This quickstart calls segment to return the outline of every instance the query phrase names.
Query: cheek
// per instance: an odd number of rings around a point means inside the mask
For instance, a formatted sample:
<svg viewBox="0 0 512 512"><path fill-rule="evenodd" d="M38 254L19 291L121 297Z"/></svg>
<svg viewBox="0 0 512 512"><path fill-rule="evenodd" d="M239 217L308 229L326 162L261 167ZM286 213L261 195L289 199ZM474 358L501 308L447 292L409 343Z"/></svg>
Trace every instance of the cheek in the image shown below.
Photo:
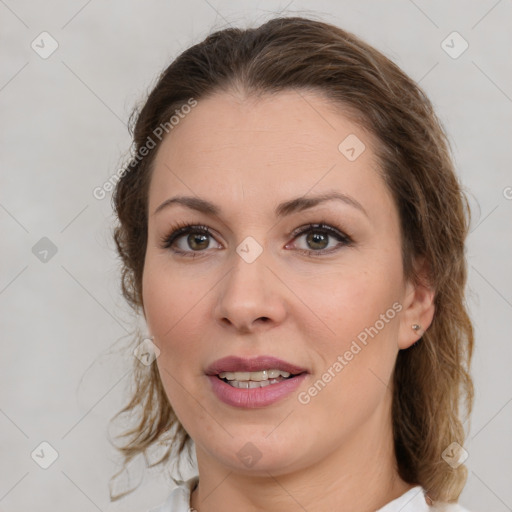
<svg viewBox="0 0 512 512"><path fill-rule="evenodd" d="M164 273L163 276L151 263L146 260L142 283L143 287L143 291L142 295L143 299L145 319L150 332L156 339L157 345L161 340L162 334L172 327L172 318L174 310L172 306L173 302L173 288L168 286L167 280Z"/></svg>
<svg viewBox="0 0 512 512"><path fill-rule="evenodd" d="M201 366L197 363L204 348L200 342L204 339L207 302L206 292L212 287L212 283L204 276L191 277L190 272L177 272L169 267L168 260L157 255L150 255L147 260L143 278L143 296L146 321L149 331L160 351L157 363L165 391L177 414L191 406L190 398L184 390L193 390L195 396L198 392L196 388L198 378L203 378ZM199 410L193 414L200 414Z"/></svg>
<svg viewBox="0 0 512 512"><path fill-rule="evenodd" d="M165 392L180 421L185 427L190 423L189 416L196 417L201 416L202 412L192 406L194 402L184 390L191 390L197 367L197 356L201 352L196 340L201 339L199 332L201 322L194 321L199 313L201 294L194 291L203 289L196 286L187 278L181 278L174 273L170 273L164 262L159 262L157 257L148 256L143 276L143 297L146 323L155 343L161 352L156 361Z"/></svg>
<svg viewBox="0 0 512 512"><path fill-rule="evenodd" d="M322 399L316 401L319 415L327 402L345 415L348 407L354 411L362 407L362 412L367 408L362 402L369 406L381 399L389 384L397 354L398 319L402 307L400 303L401 267L393 258L389 262L384 258L377 264L367 265L361 259L359 268L354 265L336 273L315 276L315 288L308 288L309 293L304 286L299 293L305 296L323 322L322 335L309 339L310 347L318 353L320 363L315 377L321 381L316 388L321 389ZM311 324L302 326L305 332L312 332L311 325L320 323L311 315Z"/></svg>
<svg viewBox="0 0 512 512"><path fill-rule="evenodd" d="M325 319L336 318L336 323L331 321L331 325L336 334L310 343L313 349L319 354L317 371L299 398L301 405L310 400L304 410L305 417L314 418L323 425L330 424L333 431L342 436L363 424L379 407L385 400L391 389L393 370L397 354L397 346L398 320L392 305L384 293L380 304L376 299L355 301L353 294L339 292L338 297L343 313ZM384 314L385 321L381 319L380 314Z"/></svg>
<svg viewBox="0 0 512 512"><path fill-rule="evenodd" d="M316 325L321 327L324 335L317 338L318 343L325 342L324 351L330 355L333 350L340 351L361 333L378 323L377 328L387 334L391 329L391 324L396 324L397 311L392 307L400 298L400 269L398 265L389 264L375 265L367 265L360 260L359 265L347 266L337 272L319 273L311 280L294 283L294 289L298 297L303 298L311 313L302 318L309 320L310 326ZM385 315L385 328L382 329L381 315Z"/></svg>
<svg viewBox="0 0 512 512"><path fill-rule="evenodd" d="M203 285L196 280L192 280L188 274L181 276L178 272L170 271L169 266L158 258L149 256L146 261L143 277L143 297L145 317L150 331L160 343L166 344L175 338L175 333L180 332L182 338L185 329L194 324L189 320L197 314L196 309L200 304L204 289Z"/></svg>

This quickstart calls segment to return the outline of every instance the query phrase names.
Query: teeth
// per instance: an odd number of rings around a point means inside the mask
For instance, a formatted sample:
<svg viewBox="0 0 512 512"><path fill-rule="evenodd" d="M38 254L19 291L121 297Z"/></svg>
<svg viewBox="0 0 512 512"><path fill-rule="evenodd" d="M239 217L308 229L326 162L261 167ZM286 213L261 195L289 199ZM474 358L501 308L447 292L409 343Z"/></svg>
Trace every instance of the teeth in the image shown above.
<svg viewBox="0 0 512 512"><path fill-rule="evenodd" d="M256 372L223 372L218 375L222 379L226 379L230 381L238 381L242 383L249 382L260 382L269 381L269 379L275 379L280 376L284 378L288 378L291 374L289 372L283 371L276 369L272 369L268 370L264 370ZM260 386L251 386L254 387L262 387Z"/></svg>
<svg viewBox="0 0 512 512"><path fill-rule="evenodd" d="M267 380L258 382L254 381L243 381L233 380L229 381L230 385L236 388L245 389L253 389L263 387L280 382L280 381L284 379L279 380L275 379L270 379L272 380Z"/></svg>

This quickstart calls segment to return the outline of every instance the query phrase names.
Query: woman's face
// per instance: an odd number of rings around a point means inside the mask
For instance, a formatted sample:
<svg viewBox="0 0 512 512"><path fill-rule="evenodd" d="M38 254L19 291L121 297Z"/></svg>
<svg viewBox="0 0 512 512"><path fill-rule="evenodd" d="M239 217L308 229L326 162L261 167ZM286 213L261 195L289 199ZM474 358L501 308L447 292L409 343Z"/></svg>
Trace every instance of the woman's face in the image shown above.
<svg viewBox="0 0 512 512"><path fill-rule="evenodd" d="M143 298L146 321L160 352L157 364L167 396L182 425L195 442L199 464L209 462L237 472L282 474L304 468L343 452L345 457L364 457L390 439L391 378L398 350L409 346L420 337L410 326L415 322L427 328L432 315L422 307L429 298L403 279L399 222L396 205L379 174L371 135L339 113L325 99L310 92L283 92L257 100L223 92L197 103L164 140L157 153L149 193L148 241L143 278ZM301 375L289 379L260 371L285 369ZM198 226L169 239L169 235L182 224ZM317 202L318 196L335 194L339 197ZM216 361L231 356L238 358L226 364ZM162 203L186 195L188 201Z"/></svg>

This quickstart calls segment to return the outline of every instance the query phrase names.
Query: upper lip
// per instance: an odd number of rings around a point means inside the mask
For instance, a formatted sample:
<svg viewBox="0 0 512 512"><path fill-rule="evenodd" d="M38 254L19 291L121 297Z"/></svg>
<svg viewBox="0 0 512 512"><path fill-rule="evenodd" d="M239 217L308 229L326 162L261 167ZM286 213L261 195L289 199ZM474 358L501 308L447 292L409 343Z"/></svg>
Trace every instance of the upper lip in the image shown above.
<svg viewBox="0 0 512 512"><path fill-rule="evenodd" d="M217 360L207 367L206 372L207 375L217 375L223 372L254 372L263 370L276 369L285 371L291 374L300 374L308 371L303 368L277 358L265 355L252 358L247 358L236 356L229 356Z"/></svg>

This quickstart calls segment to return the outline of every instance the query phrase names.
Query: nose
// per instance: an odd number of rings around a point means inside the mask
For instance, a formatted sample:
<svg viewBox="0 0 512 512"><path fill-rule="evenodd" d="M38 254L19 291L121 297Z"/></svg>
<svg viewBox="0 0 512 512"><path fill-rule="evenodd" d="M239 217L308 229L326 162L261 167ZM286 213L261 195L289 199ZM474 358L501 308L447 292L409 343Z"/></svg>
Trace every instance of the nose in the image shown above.
<svg viewBox="0 0 512 512"><path fill-rule="evenodd" d="M233 256L232 268L216 289L218 290L218 298L214 312L216 320L225 328L227 327L238 333L249 333L269 329L283 322L286 315L286 300L283 294L285 288L275 274L267 265L263 254L250 264L236 253Z"/></svg>

